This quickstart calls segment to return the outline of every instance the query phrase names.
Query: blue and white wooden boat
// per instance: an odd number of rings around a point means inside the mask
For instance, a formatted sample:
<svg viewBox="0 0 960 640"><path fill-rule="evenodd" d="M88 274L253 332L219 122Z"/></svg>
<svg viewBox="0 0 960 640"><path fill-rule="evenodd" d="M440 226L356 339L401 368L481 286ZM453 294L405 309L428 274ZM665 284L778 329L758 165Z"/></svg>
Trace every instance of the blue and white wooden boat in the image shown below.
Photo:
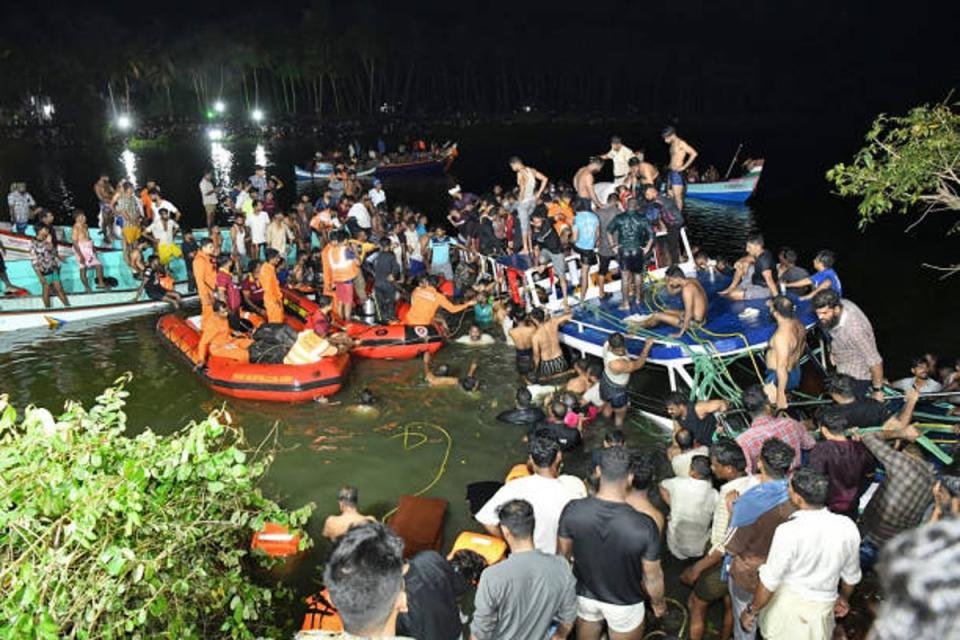
<svg viewBox="0 0 960 640"><path fill-rule="evenodd" d="M687 198L707 200L735 204L741 204L747 201L754 193L762 172L762 164L750 170L746 175L738 178L718 182L696 183L687 184L685 192Z"/></svg>
<svg viewBox="0 0 960 640"><path fill-rule="evenodd" d="M357 178L363 178L374 177L381 178L401 175L442 173L448 170L450 165L458 155L458 145L454 143L447 143L440 151L438 155L431 155L405 162L396 162L377 165L357 172ZM312 171L298 166L294 167L295 178L299 181L329 181L334 172L334 167L331 163L321 162L315 164Z"/></svg>
<svg viewBox="0 0 960 640"><path fill-rule="evenodd" d="M334 171L334 167L328 163L321 163L316 165L313 171L297 166L294 167L295 178L299 181L329 181L333 175ZM377 170L377 167L371 167L357 172L357 177L361 179L373 177Z"/></svg>

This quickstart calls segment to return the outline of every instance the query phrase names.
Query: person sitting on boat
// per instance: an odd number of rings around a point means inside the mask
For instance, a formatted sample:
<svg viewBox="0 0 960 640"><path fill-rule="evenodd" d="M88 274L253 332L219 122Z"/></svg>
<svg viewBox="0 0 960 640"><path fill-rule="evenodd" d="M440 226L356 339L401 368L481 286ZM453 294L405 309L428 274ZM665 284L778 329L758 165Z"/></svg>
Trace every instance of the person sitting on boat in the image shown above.
<svg viewBox="0 0 960 640"><path fill-rule="evenodd" d="M790 247L782 247L778 253L778 280L783 288L792 289L792 293L802 296L807 294L811 288L809 285L797 285L798 282L809 279L810 275L807 270L797 265L798 256L796 251Z"/></svg>
<svg viewBox="0 0 960 640"><path fill-rule="evenodd" d="M832 251L825 249L818 252L813 261L814 273L807 278L783 284L787 288L800 288L813 289L802 295L799 300L808 300L813 298L817 293L828 289L832 289L842 296L842 288L840 280L833 267L835 262L835 256Z"/></svg>
<svg viewBox="0 0 960 640"><path fill-rule="evenodd" d="M227 305L221 301L216 300L208 317L201 320L201 336L198 348L198 358L197 369L207 364L210 355L243 363L249 362L249 349L254 341L249 337L235 336L229 325L228 317L229 311Z"/></svg>
<svg viewBox="0 0 960 640"><path fill-rule="evenodd" d="M654 344L653 340L646 341L640 355L635 359L629 355L624 336L620 333L612 333L604 345L602 355L604 370L599 382L600 397L604 402L602 410L605 418L613 417L615 426L619 427L623 425L629 404L628 386L631 373L640 369L645 365L650 352Z"/></svg>
<svg viewBox="0 0 960 640"><path fill-rule="evenodd" d="M697 278L687 278L680 266L674 265L667 269L665 276L665 287L670 295L681 297L682 309L667 309L655 312L639 323L642 328L651 328L659 324L667 324L680 330L668 337L676 339L682 337L690 327L692 322L702 326L706 321L708 302L706 292Z"/></svg>
<svg viewBox="0 0 960 640"><path fill-rule="evenodd" d="M275 249L269 248L265 252L266 259L261 266L259 278L264 294L264 307L268 323L280 323L284 322L283 295L278 277L277 270L283 258Z"/></svg>
<svg viewBox="0 0 960 640"><path fill-rule="evenodd" d="M777 262L772 253L764 247L764 237L758 233L749 235L746 241L746 255L737 262L733 279L728 287L718 294L735 300L761 300L779 295Z"/></svg>
<svg viewBox="0 0 960 640"><path fill-rule="evenodd" d="M328 516L325 520L321 535L333 542L345 535L352 527L368 523L376 522L376 518L361 513L358 508L358 490L351 486L344 486L338 491L337 502L340 514Z"/></svg>
<svg viewBox="0 0 960 640"><path fill-rule="evenodd" d="M423 356L424 370L424 377L429 386L434 387L460 387L467 392L473 392L478 390L480 385L479 380L475 375L478 367L477 362L471 362L465 377L460 378L450 375L450 370L448 365L438 365L435 372L431 371L430 364L431 360L431 356L430 352L425 352Z"/></svg>
<svg viewBox="0 0 960 640"><path fill-rule="evenodd" d="M533 381L542 382L564 375L569 369L558 338L560 326L569 321L573 315L564 299L564 313L556 316L547 317L543 308L538 307L530 312L530 316L537 326L532 338L534 377Z"/></svg>
<svg viewBox="0 0 960 640"><path fill-rule="evenodd" d="M540 266L541 270L546 269L548 265L553 268L553 275L559 280L563 299L565 302L568 294L567 271L567 266L562 242L554 227L547 223L544 208L538 208L534 212L531 222L533 249L533 258L534 266Z"/></svg>
<svg viewBox="0 0 960 640"><path fill-rule="evenodd" d="M31 241L30 250L30 258L32 266L42 287L42 299L45 309L50 307L51 288L65 307L69 307L70 303L62 286L60 275L60 260L57 253L57 249L50 241L49 230L45 227L37 227L35 238Z"/></svg>
<svg viewBox="0 0 960 640"><path fill-rule="evenodd" d="M174 243L174 238L180 229L177 222L171 219L171 212L164 207L158 209L159 215L146 230L146 236L155 243L156 253L159 257L161 264L166 265L174 258L182 257L181 249Z"/></svg>
<svg viewBox="0 0 960 640"><path fill-rule="evenodd" d="M176 310L180 310L181 295L172 288L172 279L166 273L160 262L159 257L155 254L150 256L142 275L141 284L132 300L138 302L144 292L150 300L172 304Z"/></svg>
<svg viewBox="0 0 960 640"><path fill-rule="evenodd" d="M716 182L720 181L720 177L718 169L713 165L709 165L703 174L703 182L708 183Z"/></svg>
<svg viewBox="0 0 960 640"><path fill-rule="evenodd" d="M474 304L472 300L459 304L454 304L447 296L435 289L435 279L426 275L421 275L417 281L417 286L411 295L411 301L410 308L402 319L404 324L413 326L422 325L429 325L435 322L437 310L441 308L450 313L460 313Z"/></svg>
<svg viewBox="0 0 960 640"><path fill-rule="evenodd" d="M766 361L767 370L764 380L764 388L768 396L778 409L786 409L788 404L787 393L798 388L801 380L801 371L800 360L806 350L806 327L798 320L794 302L785 296L779 295L768 301L768 307L778 327L768 342Z"/></svg>
<svg viewBox="0 0 960 640"><path fill-rule="evenodd" d="M891 383L892 387L904 392L910 389L916 389L920 394L936 393L940 392L943 387L941 383L931 377L931 373L928 361L922 356L915 356L910 361L910 368L911 376L900 379Z"/></svg>
<svg viewBox="0 0 960 640"><path fill-rule="evenodd" d="M633 300L640 302L642 295L642 283L645 270L646 256L653 244L653 235L647 221L640 212L637 198L629 198L627 205L627 209L613 218L606 229L611 250L617 253L621 274L621 310L629 310Z"/></svg>
<svg viewBox="0 0 960 640"><path fill-rule="evenodd" d="M713 443L717 422L715 413L728 411L729 404L726 400L716 399L697 401L689 401L687 394L675 391L668 394L664 400L667 413L673 420L674 434L681 429L685 429L693 435L694 441L700 445L709 445Z"/></svg>
<svg viewBox="0 0 960 640"><path fill-rule="evenodd" d="M878 400L883 400L884 369L882 357L878 351L874 332L870 321L859 307L850 301L842 298L838 292L832 289L827 289L816 293L812 302L821 329L830 336L830 357L837 373L849 375L854 381L854 392L861 397L871 391Z"/></svg>
<svg viewBox="0 0 960 640"><path fill-rule="evenodd" d="M109 289L104 280L102 264L98 258L87 226L85 213L78 209L74 213L75 222L72 228L71 237L73 241L73 247L82 284L87 292L91 292L87 271L91 268L95 270L98 289Z"/></svg>
<svg viewBox="0 0 960 640"><path fill-rule="evenodd" d="M580 206L583 207L590 207L592 206L601 207L605 204L598 197L595 190L595 183L596 175L602 168L604 164L604 158L594 156L589 159L588 164L578 169L573 178L573 186L579 198L584 201Z"/></svg>
<svg viewBox="0 0 960 640"><path fill-rule="evenodd" d="M662 132L662 137L665 143L669 145L669 151L670 157L668 179L671 194L679 210L682 211L684 207L684 172L693 164L699 153L684 140L679 137L673 126L667 126Z"/></svg>
<svg viewBox="0 0 960 640"><path fill-rule="evenodd" d="M468 334L462 336L455 341L459 344L470 346L488 346L496 343L494 338L488 334L483 333L481 329L478 325L474 324L469 327Z"/></svg>

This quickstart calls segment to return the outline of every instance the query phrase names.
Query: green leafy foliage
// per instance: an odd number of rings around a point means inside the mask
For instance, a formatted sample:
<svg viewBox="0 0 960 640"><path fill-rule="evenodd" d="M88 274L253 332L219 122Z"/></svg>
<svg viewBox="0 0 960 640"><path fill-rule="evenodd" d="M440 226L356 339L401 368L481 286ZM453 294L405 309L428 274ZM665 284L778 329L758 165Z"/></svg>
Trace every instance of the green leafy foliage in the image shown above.
<svg viewBox="0 0 960 640"><path fill-rule="evenodd" d="M946 102L932 106L926 105L914 108L905 116L894 117L882 114L877 117L866 136L866 145L856 153L851 164L838 164L827 172L827 178L842 196L854 196L861 198L858 208L861 226L868 224L878 216L893 211L904 213L918 210L922 213L945 210L960 211L960 199L958 195L960 163L960 116Z"/></svg>
<svg viewBox="0 0 960 640"><path fill-rule="evenodd" d="M275 598L288 596L282 588L261 586L250 578L250 568L260 560L249 551L250 536L267 521L285 524L300 535L304 549L311 543L301 529L312 512L312 504L289 513L262 495L257 485L273 460L272 447L251 448L225 411L217 411L169 436L159 436L148 430L133 438L125 436L128 374L103 393L89 411L71 401L57 419L46 409L28 406L21 421L5 395L0 397L0 638L251 638L276 632L271 617Z"/></svg>

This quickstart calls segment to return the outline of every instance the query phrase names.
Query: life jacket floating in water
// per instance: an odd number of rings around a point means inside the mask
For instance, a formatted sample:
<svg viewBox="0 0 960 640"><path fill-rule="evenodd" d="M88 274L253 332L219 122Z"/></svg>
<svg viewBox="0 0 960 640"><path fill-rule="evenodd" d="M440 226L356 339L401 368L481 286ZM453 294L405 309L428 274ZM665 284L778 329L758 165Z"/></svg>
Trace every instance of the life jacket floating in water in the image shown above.
<svg viewBox="0 0 960 640"><path fill-rule="evenodd" d="M507 544L501 539L489 535L466 531L458 536L451 551L451 554L461 550L468 550L476 553L483 557L486 561L488 566L495 564L505 557L507 549Z"/></svg>
<svg viewBox="0 0 960 640"><path fill-rule="evenodd" d="M289 557L299 552L300 535L291 534L286 526L275 523L266 523L261 530L253 534L251 549L262 551L271 557L276 558Z"/></svg>

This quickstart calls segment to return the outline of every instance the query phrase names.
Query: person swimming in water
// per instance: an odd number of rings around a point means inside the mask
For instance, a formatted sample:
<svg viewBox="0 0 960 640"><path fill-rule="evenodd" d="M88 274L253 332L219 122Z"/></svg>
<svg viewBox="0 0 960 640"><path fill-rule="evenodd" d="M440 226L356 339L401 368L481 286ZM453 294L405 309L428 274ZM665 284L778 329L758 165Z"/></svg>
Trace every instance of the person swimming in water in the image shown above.
<svg viewBox="0 0 960 640"><path fill-rule="evenodd" d="M777 324L777 328L769 341L766 357L767 371L764 382L764 388L771 402L779 409L788 408L787 392L799 387L801 376L800 360L806 348L806 328L797 318L794 303L787 296L777 296L768 302L771 313Z"/></svg>
<svg viewBox="0 0 960 640"><path fill-rule="evenodd" d="M430 368L431 354L427 352L423 354L424 372L424 376L428 384L432 387L461 387L464 391L471 392L479 390L479 381L475 374L478 367L477 362L471 362L467 373L464 377L460 378L450 375L450 368L446 365L438 365L434 373Z"/></svg>
<svg viewBox="0 0 960 640"><path fill-rule="evenodd" d="M527 426L529 431L546 419L545 413L538 407L533 406L533 397L530 391L526 387L522 386L517 389L515 399L516 407L513 409L502 412L496 416L496 420L509 424L520 425Z"/></svg>
<svg viewBox="0 0 960 640"><path fill-rule="evenodd" d="M495 343L494 338L488 334L486 334L481 331L480 327L475 324L470 326L468 334L459 337L456 341L459 344L470 346L488 346Z"/></svg>
<svg viewBox="0 0 960 640"><path fill-rule="evenodd" d="M666 289L672 296L681 295L683 309L668 309L654 313L641 322L640 326L644 328L651 328L660 324L666 324L679 329L678 333L670 334L670 338L680 338L689 329L691 322L702 324L706 321L708 302L706 293L703 287L696 278L687 278L680 266L674 265L667 269L665 275Z"/></svg>
<svg viewBox="0 0 960 640"><path fill-rule="evenodd" d="M678 209L683 210L685 185L683 176L685 171L692 165L698 155L697 151L684 140L679 137L672 126L668 126L663 130L662 135L664 142L668 144L670 157L668 179L670 187L670 191Z"/></svg>

